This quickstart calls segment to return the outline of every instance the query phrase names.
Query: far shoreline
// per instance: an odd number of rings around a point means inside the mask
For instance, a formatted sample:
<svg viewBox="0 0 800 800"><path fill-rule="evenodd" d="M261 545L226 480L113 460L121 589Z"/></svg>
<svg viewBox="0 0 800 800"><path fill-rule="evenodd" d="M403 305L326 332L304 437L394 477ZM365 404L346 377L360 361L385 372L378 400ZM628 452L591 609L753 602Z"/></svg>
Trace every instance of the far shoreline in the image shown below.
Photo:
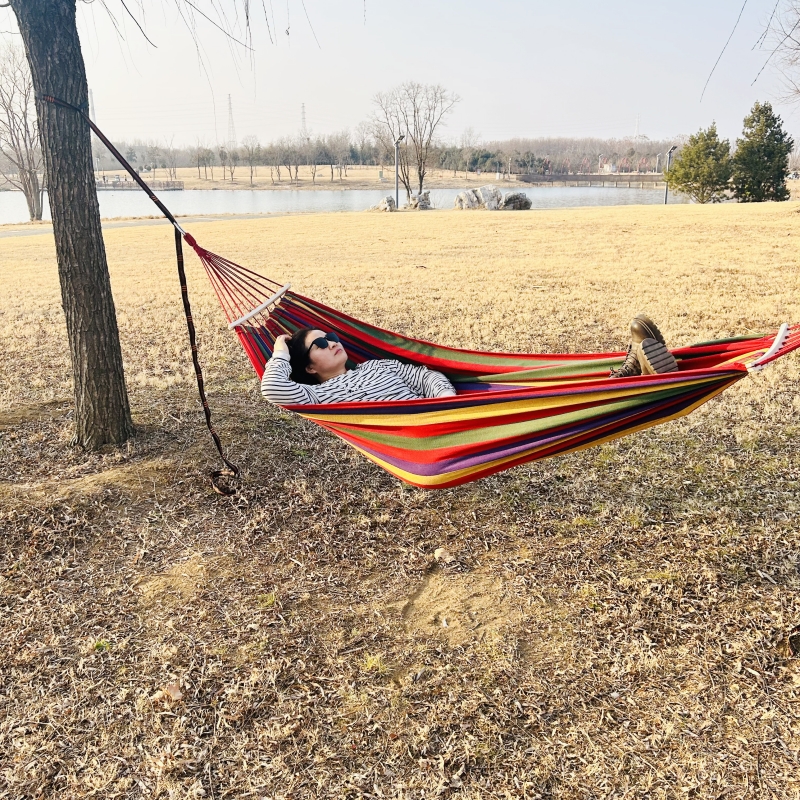
<svg viewBox="0 0 800 800"><path fill-rule="evenodd" d="M246 191L283 193L298 192L385 191L386 195L395 195L394 181L381 180L375 175L364 175L359 168L350 167L348 178L312 182L310 178L302 177L295 183L284 179L273 184L269 176L259 175L251 185L248 178L231 181L197 179L196 174L191 176L185 173L197 171L189 168L179 168L177 180L183 182L183 189L154 188L157 193L179 191L205 191L228 192ZM592 181L591 188L651 190L665 188L659 174L645 173L586 175L567 176L566 180L560 176L553 182L530 183L519 179L516 175L498 179L493 175L470 173L467 178L435 174L427 179L424 187L426 191L456 191L492 184L504 191L528 191L536 189L590 188L585 182ZM136 191L129 176L123 170L106 173L106 182L103 187L102 173L98 173L98 191ZM150 173L141 174L146 183L167 181L165 171L159 170L154 178ZM787 180L792 199L800 199L800 180ZM6 182L0 185L0 192L20 192ZM405 189L401 183L399 190L401 197L405 199ZM118 187L119 183L125 185L125 190Z"/></svg>

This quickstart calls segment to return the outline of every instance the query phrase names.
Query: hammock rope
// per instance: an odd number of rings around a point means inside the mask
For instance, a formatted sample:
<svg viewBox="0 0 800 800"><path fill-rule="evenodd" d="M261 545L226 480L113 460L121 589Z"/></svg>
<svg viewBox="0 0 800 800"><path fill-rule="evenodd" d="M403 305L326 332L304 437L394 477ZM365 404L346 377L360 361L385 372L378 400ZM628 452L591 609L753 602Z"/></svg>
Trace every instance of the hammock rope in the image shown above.
<svg viewBox="0 0 800 800"><path fill-rule="evenodd" d="M626 353L558 354L519 354L468 351L410 338L355 319L201 247L179 224L134 170L80 109L52 98L45 99L76 110L175 227L180 279L198 385L209 429L226 466L234 477L239 471L227 460L211 423L200 370L183 269L181 238L196 252L228 321L260 379L277 337L307 327L337 332L349 355L349 367L371 359L395 359L441 371L454 383L458 396L417 400L285 406L337 435L369 459L406 483L430 489L456 486L530 461L588 448L688 414L749 374L800 347L800 325L783 325L777 333L716 340L673 350L679 365L678 372L610 379L608 370L621 364Z"/></svg>
<svg viewBox="0 0 800 800"><path fill-rule="evenodd" d="M228 496L235 494L237 490L227 482L238 477L239 469L225 455L220 438L212 422L211 410L206 396L204 379L199 359L196 332L192 315L184 264L182 240L186 239L188 244L191 238L178 223L176 219L122 155L93 122L83 109L51 95L38 95L41 100L76 112L88 124L91 129L154 203L174 227L177 268L196 382L206 424L215 446L224 465L224 469L211 471L211 483L217 493Z"/></svg>

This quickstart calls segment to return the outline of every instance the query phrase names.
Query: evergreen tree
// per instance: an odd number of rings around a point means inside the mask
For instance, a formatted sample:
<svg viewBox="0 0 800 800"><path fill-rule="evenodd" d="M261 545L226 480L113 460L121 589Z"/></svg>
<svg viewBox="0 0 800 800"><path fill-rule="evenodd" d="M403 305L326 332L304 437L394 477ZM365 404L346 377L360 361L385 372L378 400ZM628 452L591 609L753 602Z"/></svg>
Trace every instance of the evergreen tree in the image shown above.
<svg viewBox="0 0 800 800"><path fill-rule="evenodd" d="M742 202L760 202L768 200L782 201L789 199L790 193L786 186L789 156L794 146L793 140L783 128L781 119L773 110L770 103L756 102L751 112L744 120L743 138L737 141L737 148L733 158L733 184L735 196Z"/></svg>
<svg viewBox="0 0 800 800"><path fill-rule="evenodd" d="M719 202L723 200L732 174L732 166L730 152L730 141L718 139L716 124L712 123L709 128L689 137L688 141L665 176L669 188L688 195L698 203Z"/></svg>

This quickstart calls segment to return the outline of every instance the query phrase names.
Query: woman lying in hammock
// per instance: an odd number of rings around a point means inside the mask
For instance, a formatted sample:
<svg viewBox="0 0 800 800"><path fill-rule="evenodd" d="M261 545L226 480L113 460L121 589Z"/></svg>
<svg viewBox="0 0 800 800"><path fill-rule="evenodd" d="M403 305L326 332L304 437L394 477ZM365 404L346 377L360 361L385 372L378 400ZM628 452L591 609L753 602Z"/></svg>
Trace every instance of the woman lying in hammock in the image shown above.
<svg viewBox="0 0 800 800"><path fill-rule="evenodd" d="M346 365L348 356L336 333L307 328L296 331L290 338L285 335L277 337L271 359L267 362L261 384L262 395L270 402L281 405L331 403L353 401L411 400L425 398L454 396L456 392L449 380L440 372L390 359L369 360L348 371ZM631 339L626 358L619 369L611 371L611 377L621 378L644 374L658 374L677 370L677 363L667 348L663 337L655 323L642 313L631 322Z"/></svg>
<svg viewBox="0 0 800 800"><path fill-rule="evenodd" d="M261 384L262 395L271 402L281 405L330 403L353 401L411 400L425 398L452 396L456 394L454 387L444 375L425 367L402 363L393 359L369 360L350 370L346 369L347 354L336 333L307 328L296 331L291 338L284 335L277 337L272 357L266 365Z"/></svg>

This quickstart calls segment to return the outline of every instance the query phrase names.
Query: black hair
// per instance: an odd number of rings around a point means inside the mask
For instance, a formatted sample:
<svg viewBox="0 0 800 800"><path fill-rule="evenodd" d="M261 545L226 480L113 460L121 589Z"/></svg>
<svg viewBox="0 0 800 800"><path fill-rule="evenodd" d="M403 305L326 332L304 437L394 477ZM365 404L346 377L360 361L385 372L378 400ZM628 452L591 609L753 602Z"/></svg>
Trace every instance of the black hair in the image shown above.
<svg viewBox="0 0 800 800"><path fill-rule="evenodd" d="M287 342L292 370L290 377L293 382L310 385L315 385L319 383L318 376L306 372L306 367L309 365L310 361L306 340L307 334L315 328L301 328L290 337Z"/></svg>

